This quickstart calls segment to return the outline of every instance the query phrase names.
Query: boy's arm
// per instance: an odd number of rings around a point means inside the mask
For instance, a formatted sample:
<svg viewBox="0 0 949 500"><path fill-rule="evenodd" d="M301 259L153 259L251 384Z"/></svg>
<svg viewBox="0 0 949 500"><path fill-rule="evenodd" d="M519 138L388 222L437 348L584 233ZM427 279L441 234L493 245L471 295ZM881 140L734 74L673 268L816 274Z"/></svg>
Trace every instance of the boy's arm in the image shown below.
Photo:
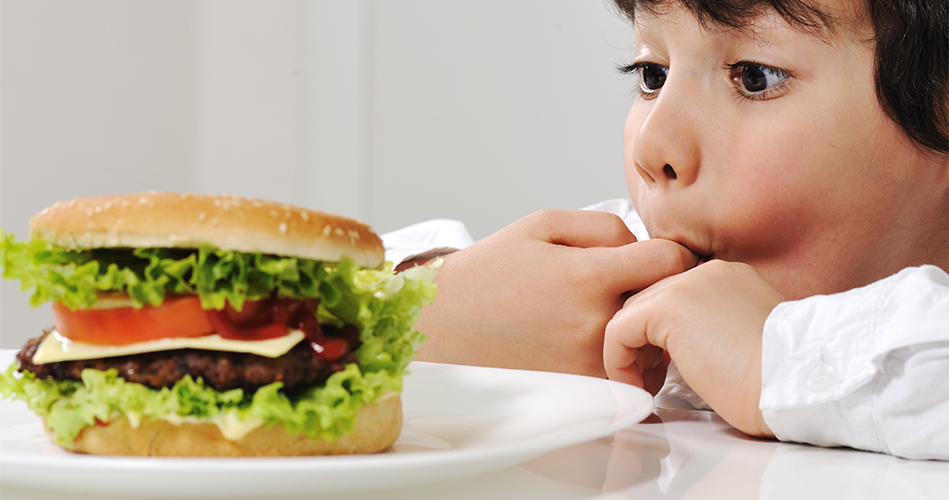
<svg viewBox="0 0 949 500"><path fill-rule="evenodd" d="M846 446L886 453L906 458L949 460L949 289L949 275L933 266L906 269L895 275L862 288L835 295L813 297L780 305L769 318L764 329L762 410L766 421L779 439L829 446Z"/></svg>
<svg viewBox="0 0 949 500"><path fill-rule="evenodd" d="M949 459L949 428L945 424L949 400L949 276L934 266L913 268L859 290L776 305L779 295L756 273L745 265L712 261L680 276L672 277L634 297L608 326L605 353L608 372L612 378L636 383L637 347L647 342L667 348L686 382L726 420L749 434L828 446L846 446L912 458Z"/></svg>

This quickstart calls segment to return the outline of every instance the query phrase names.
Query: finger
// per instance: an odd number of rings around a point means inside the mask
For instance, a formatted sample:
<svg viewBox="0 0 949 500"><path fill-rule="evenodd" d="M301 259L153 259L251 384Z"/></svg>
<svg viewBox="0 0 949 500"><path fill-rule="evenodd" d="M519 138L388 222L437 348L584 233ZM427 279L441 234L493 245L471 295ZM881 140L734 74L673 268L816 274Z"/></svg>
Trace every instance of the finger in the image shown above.
<svg viewBox="0 0 949 500"><path fill-rule="evenodd" d="M687 248L669 240L653 239L614 248L588 249L589 259L588 264L591 268L590 275L604 285L609 292L614 294L635 293L646 288L667 277L682 273L695 267L698 261L698 256Z"/></svg>
<svg viewBox="0 0 949 500"><path fill-rule="evenodd" d="M647 345L645 331L636 315L626 314L627 309L619 311L608 323L605 330L604 345L604 365L609 379L627 383L641 388L645 387L640 365L642 361L642 348Z"/></svg>
<svg viewBox="0 0 949 500"><path fill-rule="evenodd" d="M587 210L540 210L521 220L532 227L536 238L560 245L583 248L598 247L616 247L625 245L635 242L636 238L628 228L623 220L616 215L611 213Z"/></svg>

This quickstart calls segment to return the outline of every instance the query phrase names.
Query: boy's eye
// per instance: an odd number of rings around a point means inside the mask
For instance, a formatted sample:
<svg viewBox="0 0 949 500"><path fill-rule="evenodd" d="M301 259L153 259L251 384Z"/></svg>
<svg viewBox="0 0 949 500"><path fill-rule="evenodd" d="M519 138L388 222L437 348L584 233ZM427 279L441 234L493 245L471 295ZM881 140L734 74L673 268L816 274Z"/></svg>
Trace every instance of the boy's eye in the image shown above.
<svg viewBox="0 0 949 500"><path fill-rule="evenodd" d="M661 89L666 79L668 72L668 68L654 63L646 63L639 66L640 78L640 83L641 91L645 93L653 93Z"/></svg>
<svg viewBox="0 0 949 500"><path fill-rule="evenodd" d="M729 77L735 84L739 92L747 97L760 98L766 97L769 90L773 89L777 85L784 83L790 76L788 72L780 69L756 63L748 62L740 62L729 66L730 71Z"/></svg>
<svg viewBox="0 0 949 500"><path fill-rule="evenodd" d="M669 71L668 67L659 64L647 62L639 62L628 65L617 67L622 74L634 74L638 81L639 91L640 98L651 99L656 97L659 90L663 87Z"/></svg>

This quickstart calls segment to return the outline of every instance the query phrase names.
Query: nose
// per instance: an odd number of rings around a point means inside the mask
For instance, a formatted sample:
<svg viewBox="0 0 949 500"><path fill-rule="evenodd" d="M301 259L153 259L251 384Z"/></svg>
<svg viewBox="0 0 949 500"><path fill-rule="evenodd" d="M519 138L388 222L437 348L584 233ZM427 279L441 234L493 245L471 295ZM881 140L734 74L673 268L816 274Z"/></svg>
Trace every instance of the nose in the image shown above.
<svg viewBox="0 0 949 500"><path fill-rule="evenodd" d="M627 133L635 134L633 141L633 157L635 168L648 187L671 188L684 188L694 183L698 176L701 159L697 134L696 119L697 113L690 99L673 86L673 82L668 79L660 94L653 101L640 104L646 107L645 114L638 114L640 122L636 123L631 112L631 123L627 123Z"/></svg>

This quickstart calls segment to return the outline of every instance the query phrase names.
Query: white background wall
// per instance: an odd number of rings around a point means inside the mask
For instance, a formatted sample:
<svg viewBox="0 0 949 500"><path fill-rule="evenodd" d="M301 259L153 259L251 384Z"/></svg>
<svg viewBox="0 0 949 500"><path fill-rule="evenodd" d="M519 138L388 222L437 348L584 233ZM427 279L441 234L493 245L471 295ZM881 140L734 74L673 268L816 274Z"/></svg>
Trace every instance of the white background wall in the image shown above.
<svg viewBox="0 0 949 500"><path fill-rule="evenodd" d="M544 207L575 208L626 193L622 170L621 128L632 97L632 82L615 71L616 65L632 59L632 36L628 26L607 0L486 0L475 2L432 0L237 1L3 0L0 4L0 227L25 238L30 216L59 200L109 193L160 190L232 193L293 203L363 219L381 233L432 217L463 219L478 239L533 211ZM48 305L33 311L15 282L0 280L0 347L14 349L52 323Z"/></svg>

